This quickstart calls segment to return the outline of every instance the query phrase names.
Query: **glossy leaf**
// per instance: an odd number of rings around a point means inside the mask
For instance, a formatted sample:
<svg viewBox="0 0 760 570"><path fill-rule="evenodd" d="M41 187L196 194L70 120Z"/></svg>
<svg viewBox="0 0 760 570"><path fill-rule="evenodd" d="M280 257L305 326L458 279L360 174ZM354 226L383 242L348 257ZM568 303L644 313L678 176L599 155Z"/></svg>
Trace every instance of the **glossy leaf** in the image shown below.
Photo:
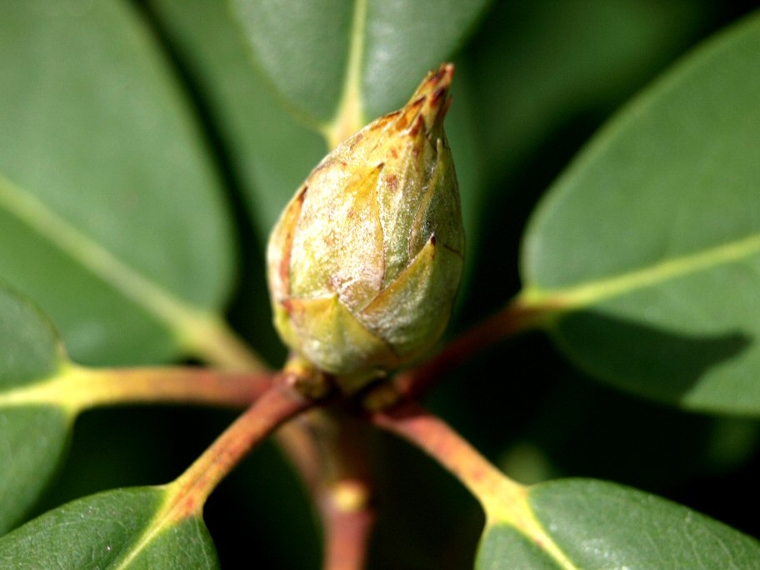
<svg viewBox="0 0 760 570"><path fill-rule="evenodd" d="M176 45L195 81L202 86L203 95L218 128L237 180L246 196L251 217L254 221L262 249L270 230L294 192L327 151L323 140L320 136L299 124L282 108L254 66L249 53L250 49L225 3L200 0L151 0L150 5Z"/></svg>
<svg viewBox="0 0 760 570"><path fill-rule="evenodd" d="M55 377L65 362L58 339L49 322L32 306L0 287L0 466L0 535L6 531L21 518L36 500L62 459L73 419L70 413L62 406L38 404L29 404L13 399L11 395Z"/></svg>
<svg viewBox="0 0 760 570"><path fill-rule="evenodd" d="M464 52L464 62L470 72L467 80L476 112L477 130L490 176L498 181L505 176L511 179L526 162L552 161L544 146L563 134L568 138L568 126L595 120L623 102L694 39L713 15L706 3L662 2L655 0L577 0L570 2L536 0L532 2L496 2L483 25Z"/></svg>
<svg viewBox="0 0 760 570"><path fill-rule="evenodd" d="M465 145L479 155L481 178L468 185L461 184L465 212L478 221L468 228L468 258L478 265L488 262L492 240L516 240L529 208L563 163L574 154L588 131L650 80L697 37L713 15L707 4L651 0L576 0L572 2L539 1L494 3L481 27L466 48L458 64L455 84L467 92L466 99L455 93L453 113L466 106L475 135ZM504 291L499 281L490 276L476 285L481 297L493 287L495 300ZM454 153L461 178L462 151ZM503 271L513 274L511 254Z"/></svg>
<svg viewBox="0 0 760 570"><path fill-rule="evenodd" d="M146 487L110 491L78 500L48 512L0 539L0 565L4 568L41 568L61 570L79 570L83 568L121 569L156 568L174 570L219 568L214 545L203 522L198 515L176 520L167 515L166 504L171 495L163 488Z"/></svg>
<svg viewBox="0 0 760 570"><path fill-rule="evenodd" d="M184 97L176 85L167 63L129 2L74 0L65 3L13 0L0 5L0 157L0 275L39 302L61 330L71 354L80 362L104 364L148 362L172 358L185 351L195 325L213 317L228 294L232 268L230 230L216 177Z"/></svg>
<svg viewBox="0 0 760 570"><path fill-rule="evenodd" d="M354 87L366 120L392 110L408 99L410 87L416 85L425 72L451 56L486 5L486 0L396 0L319 0L306 3L290 0L235 0L233 4L251 46L254 59L289 106L315 123L327 123L335 119L341 105L350 105L350 90Z"/></svg>
<svg viewBox="0 0 760 570"><path fill-rule="evenodd" d="M238 25L223 4L205 2L201 0L151 0L150 4L185 58L190 71L203 88L216 123L220 129L236 174L248 199L250 214L255 224L261 244L265 243L269 233L284 207L311 170L327 152L323 139L293 119L273 96L253 64L245 38L238 32ZM447 131L456 157L457 171L461 187L471 189L461 194L463 202L470 200L479 175L472 122L468 111L467 94L459 89L464 80L458 69L453 86L455 103L447 116ZM409 95L421 78L415 78L406 88ZM471 219L468 225L474 230L477 220ZM470 213L474 208L464 208Z"/></svg>
<svg viewBox="0 0 760 570"><path fill-rule="evenodd" d="M760 543L723 524L675 503L635 490L607 482L580 479L550 482L529 488L528 502L537 522L546 534L541 546L505 522L494 521L486 530L479 549L476 570L506 570L516 568L523 570L583 570L679 568L698 570L755 570L760 560ZM565 559L563 564L544 547L550 540Z"/></svg>
<svg viewBox="0 0 760 570"><path fill-rule="evenodd" d="M151 0L150 5L161 23L166 29L194 79L202 86L203 95L223 140L224 150L231 160L230 164L246 198L249 214L254 223L261 251L282 210L311 170L328 151L323 138L302 125L281 107L250 57L249 47L225 4L198 0ZM467 71L458 66L453 86L453 104L446 118L447 134L454 154L463 205L467 235L474 236L478 227L476 203L479 198L482 168L467 92L463 89ZM465 260L468 275L474 268L475 256L468 255ZM407 87L409 95L421 78L415 78Z"/></svg>
<svg viewBox="0 0 760 570"><path fill-rule="evenodd" d="M506 524L494 524L486 529L481 539L476 561L475 570L510 570L517 567L523 570L567 570L527 537L510 525Z"/></svg>
<svg viewBox="0 0 760 570"><path fill-rule="evenodd" d="M550 327L560 347L580 366L609 383L657 399L699 409L750 414L760 414L760 367L758 298L760 259L760 194L756 191L760 173L760 151L755 143L760 127L760 78L755 65L760 52L760 18L754 17L724 32L687 58L610 123L554 186L538 210L525 237L522 261L526 303L550 304L562 309Z"/></svg>

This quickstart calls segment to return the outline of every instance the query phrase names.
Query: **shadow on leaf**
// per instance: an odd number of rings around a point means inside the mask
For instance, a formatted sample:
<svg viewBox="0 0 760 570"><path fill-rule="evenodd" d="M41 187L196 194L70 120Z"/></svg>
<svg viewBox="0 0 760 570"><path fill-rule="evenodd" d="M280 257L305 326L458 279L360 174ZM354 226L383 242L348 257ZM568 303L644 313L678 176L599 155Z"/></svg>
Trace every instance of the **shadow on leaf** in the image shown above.
<svg viewBox="0 0 760 570"><path fill-rule="evenodd" d="M555 329L558 342L581 368L615 386L665 402L687 404L688 395L716 368L736 358L751 346L754 337L740 331L699 335L658 328L648 325L614 317L593 311L579 311L562 316Z"/></svg>

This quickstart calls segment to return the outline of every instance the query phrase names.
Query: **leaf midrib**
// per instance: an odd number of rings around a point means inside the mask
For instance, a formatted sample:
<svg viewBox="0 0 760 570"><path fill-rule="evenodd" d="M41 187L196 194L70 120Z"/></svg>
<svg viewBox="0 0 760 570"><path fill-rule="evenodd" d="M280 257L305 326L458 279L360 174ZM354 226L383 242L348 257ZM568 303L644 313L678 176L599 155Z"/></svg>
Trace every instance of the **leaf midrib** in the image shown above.
<svg viewBox="0 0 760 570"><path fill-rule="evenodd" d="M131 547L112 568L112 570L126 570L129 566L151 543L160 533L175 524L181 523L184 520L173 516L176 504L182 496L173 492L174 488L172 484L163 487L167 491L167 496L163 505L156 513Z"/></svg>
<svg viewBox="0 0 760 570"><path fill-rule="evenodd" d="M354 0L352 22L350 32L348 57L341 95L334 117L321 127L321 133L326 141L328 148L333 149L346 138L363 127L365 122L363 104L361 94L362 68L366 40L365 36L367 16L367 6L368 0Z"/></svg>
<svg viewBox="0 0 760 570"><path fill-rule="evenodd" d="M495 498L490 502L483 503L488 516L488 527L494 527L501 524L510 526L529 540L544 552L563 570L580 570L554 540L537 518L528 498L528 493L522 493L516 497L511 492Z"/></svg>
<svg viewBox="0 0 760 570"><path fill-rule="evenodd" d="M192 331L213 317L209 314L180 300L119 259L107 249L54 212L41 200L0 174L0 206L10 213L51 244L66 254L169 327L181 342L187 342L193 335Z"/></svg>
<svg viewBox="0 0 760 570"><path fill-rule="evenodd" d="M520 303L525 306L548 306L561 311L581 309L611 298L617 297L685 276L743 260L760 252L760 234L753 234L745 238L677 258L667 259L651 265L611 277L583 283L565 288L543 289L539 286L529 284L520 295Z"/></svg>

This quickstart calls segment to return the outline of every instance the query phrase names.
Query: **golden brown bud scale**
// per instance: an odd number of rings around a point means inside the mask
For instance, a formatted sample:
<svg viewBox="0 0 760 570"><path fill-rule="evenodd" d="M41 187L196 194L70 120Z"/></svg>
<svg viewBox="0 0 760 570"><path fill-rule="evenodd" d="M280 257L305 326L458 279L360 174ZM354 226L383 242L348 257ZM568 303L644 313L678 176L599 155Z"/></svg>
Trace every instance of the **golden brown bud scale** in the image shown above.
<svg viewBox="0 0 760 570"><path fill-rule="evenodd" d="M379 118L342 143L315 168L283 212L271 236L267 254L268 274L276 327L288 346L319 368L354 383L416 359L438 340L448 321L461 274L464 243L458 187L451 154L443 129L443 120L450 101L447 94L453 73L453 65L446 63L426 77L403 109Z"/></svg>

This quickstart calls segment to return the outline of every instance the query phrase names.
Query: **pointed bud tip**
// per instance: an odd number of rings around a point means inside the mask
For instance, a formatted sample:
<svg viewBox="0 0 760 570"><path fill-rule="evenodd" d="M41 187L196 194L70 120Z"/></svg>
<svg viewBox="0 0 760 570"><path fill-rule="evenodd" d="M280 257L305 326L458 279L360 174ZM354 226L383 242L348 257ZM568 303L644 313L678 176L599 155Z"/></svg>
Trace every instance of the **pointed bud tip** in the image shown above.
<svg viewBox="0 0 760 570"><path fill-rule="evenodd" d="M436 69L430 71L417 89L416 93L412 97L412 100L422 95L426 95L434 92L439 89L447 92L453 79L455 68L454 64L450 63L443 63Z"/></svg>
<svg viewBox="0 0 760 570"><path fill-rule="evenodd" d="M448 97L451 82L453 78L455 66L451 63L444 63L436 69L429 72L410 99L405 108L408 112L413 110L423 117L426 129L429 133L435 127L441 125L450 101Z"/></svg>

